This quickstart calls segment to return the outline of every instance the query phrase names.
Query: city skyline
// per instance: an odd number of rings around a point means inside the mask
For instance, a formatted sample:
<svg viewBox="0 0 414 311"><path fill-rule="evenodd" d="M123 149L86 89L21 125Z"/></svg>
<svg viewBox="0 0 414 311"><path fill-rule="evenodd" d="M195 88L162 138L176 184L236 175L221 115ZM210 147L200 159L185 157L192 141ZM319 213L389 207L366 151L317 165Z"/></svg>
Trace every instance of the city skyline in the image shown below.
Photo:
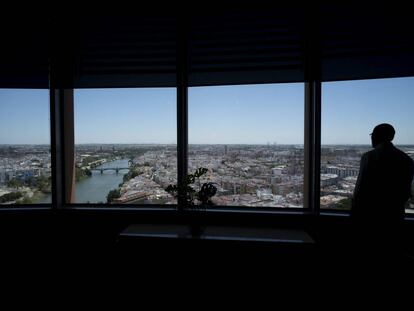
<svg viewBox="0 0 414 311"><path fill-rule="evenodd" d="M197 87L189 88L189 144L236 145L303 145L304 131L304 88L302 83ZM75 90L75 144L176 144L176 88L135 88L133 89L93 89ZM369 133L376 124L386 122L393 124L396 129L396 136L394 141L396 145L414 145L414 123L411 119L414 114L414 78L386 79L333 82L322 83L322 145L370 145ZM0 101L2 114L0 116L0 145L46 145L50 144L49 113L49 91L45 90L0 89Z"/></svg>
<svg viewBox="0 0 414 311"><path fill-rule="evenodd" d="M135 146L133 145L140 146L177 146L177 144L151 143L113 143L110 142L106 143L87 143L75 144L75 146L109 146L107 147L116 146ZM194 146L202 145L209 146L282 146L280 147L287 146L302 146L303 148L304 144L270 144L272 143L266 144L234 144L230 143L214 144L199 144L193 143L195 144L188 144L189 146L193 145ZM332 147L336 146L339 147L344 146L367 147L371 147L371 144L321 144L321 147ZM51 144L36 144L23 143L19 144L0 144L1 147L8 146L38 146L49 147ZM397 146L414 146L414 142L413 144L394 144Z"/></svg>
<svg viewBox="0 0 414 311"><path fill-rule="evenodd" d="M205 180L214 183L217 188L217 193L212 202L217 205L286 208L302 208L306 162L304 158L303 146L289 145L268 146L264 145L219 145L191 145L188 156L188 171L193 172L202 166L208 169ZM145 145L94 144L76 146L74 175L76 189L73 203L95 203L172 204L176 201L166 187L177 182L177 155L175 146ZM12 148L2 145L0 149L0 204L10 204L51 203L51 177L52 169L51 157L48 146L43 145L40 147L28 145ZM367 145L332 145L321 149L320 186L320 208L348 209L358 175L361 155L369 149ZM414 156L414 145L400 148L412 157ZM407 204L407 212L414 211L414 200Z"/></svg>

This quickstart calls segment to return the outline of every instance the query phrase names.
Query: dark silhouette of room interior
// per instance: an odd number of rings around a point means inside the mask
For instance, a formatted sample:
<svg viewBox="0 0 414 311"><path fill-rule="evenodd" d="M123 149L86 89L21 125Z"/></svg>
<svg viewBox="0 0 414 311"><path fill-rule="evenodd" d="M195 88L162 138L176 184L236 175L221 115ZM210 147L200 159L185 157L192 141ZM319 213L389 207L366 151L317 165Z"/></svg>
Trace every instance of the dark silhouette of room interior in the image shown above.
<svg viewBox="0 0 414 311"><path fill-rule="evenodd" d="M192 8L184 14L178 7L167 10L146 9L132 15L63 14L59 11L46 15L21 16L15 13L1 20L0 89L49 89L50 110L51 204L0 205L0 247L10 263L37 256L40 262L54 255L68 262L82 258L115 258L136 267L138 263L154 267L167 261L199 268L206 264L229 267L235 262L244 264L247 269L259 263L275 274L287 267L305 270L352 265L364 267L377 263L386 269L392 260L401 263L400 269L409 269L414 261L414 216L404 212L396 230L393 226L373 226L378 198L365 198L357 204L370 205L362 224L353 221L349 210L325 210L321 208L321 138L322 84L326 82L409 77L414 76L414 37L409 8L378 4L374 6L359 4L284 4L269 8L231 8L199 10ZM303 83L304 113L303 130L303 208L282 208L221 205L189 206L183 195L178 195L175 204L136 204L76 203L75 150L76 97L74 91L81 89L175 88L176 104L176 183L183 183L190 173L189 143L191 99L188 89L194 87L280 84ZM366 138L366 145L371 144L368 133L362 133ZM213 128L216 122L213 117L209 122ZM391 211L400 206L386 206ZM92 174L110 174L96 171ZM403 134L396 130L395 137ZM391 197L387 204L394 204Z"/></svg>

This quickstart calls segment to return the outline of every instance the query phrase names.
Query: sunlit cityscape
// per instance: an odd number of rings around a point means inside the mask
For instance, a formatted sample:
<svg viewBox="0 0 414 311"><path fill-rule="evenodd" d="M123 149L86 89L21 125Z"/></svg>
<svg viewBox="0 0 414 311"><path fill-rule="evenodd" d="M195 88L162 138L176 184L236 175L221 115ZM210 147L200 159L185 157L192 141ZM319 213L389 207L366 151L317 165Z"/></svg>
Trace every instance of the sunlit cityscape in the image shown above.
<svg viewBox="0 0 414 311"><path fill-rule="evenodd" d="M213 202L218 206L293 208L303 208L304 151L301 145L189 145L189 173L200 167L205 167L209 170L202 180L214 183L218 190ZM177 154L175 145L123 145L111 144L99 145L76 145L76 202L71 203L156 204L175 204L177 199L165 191L166 186L177 183ZM49 146L40 145L32 146L26 145L5 145L0 147L0 198L2 204L31 204L51 202L51 167ZM351 200L358 174L361 155L368 150L369 146L333 145L322 147L321 158L321 193L320 204L322 209L346 210L350 208ZM414 158L414 146L398 146L413 158ZM414 199L407 203L407 211L414 210Z"/></svg>
<svg viewBox="0 0 414 311"><path fill-rule="evenodd" d="M193 173L199 168L208 168L207 173L193 186L199 190L201 182L211 183L218 189L212 199L214 206L261 208L306 208L304 193L304 83L277 84L192 87L188 89L188 173ZM177 203L177 199L166 188L177 183L177 108L175 88L128 88L124 89L74 89L75 185L71 203L116 205L127 204L148 204L169 205ZM371 149L369 134L375 125L382 122L391 122L396 128L395 145L414 159L412 120L413 110L411 101L414 78L330 82L322 84L322 101L320 177L320 208L330 210L349 210L358 175L361 156ZM0 118L0 204L8 205L52 203L49 103L48 90L31 90L1 89L0 94L1 111ZM414 211L414 200L407 202L407 212Z"/></svg>

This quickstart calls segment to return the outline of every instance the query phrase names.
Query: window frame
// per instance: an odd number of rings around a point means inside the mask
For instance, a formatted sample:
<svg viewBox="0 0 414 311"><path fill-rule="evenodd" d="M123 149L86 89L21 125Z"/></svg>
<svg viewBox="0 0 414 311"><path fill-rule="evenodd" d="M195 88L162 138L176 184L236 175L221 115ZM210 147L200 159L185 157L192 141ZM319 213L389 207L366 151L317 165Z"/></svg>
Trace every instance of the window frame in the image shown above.
<svg viewBox="0 0 414 311"><path fill-rule="evenodd" d="M52 121L53 137L53 154L52 163L54 185L53 190L56 194L54 196L53 207L59 209L109 209L129 210L133 209L138 210L157 209L182 211L182 202L169 205L147 204L130 204L110 205L94 203L70 203L73 197L74 185L73 173L67 173L74 170L74 123L73 110L74 102L73 89L63 89L57 88L51 94L52 111L54 117ZM318 182L313 179L318 174L313 173L317 167L317 157L313 156L316 149L314 141L315 111L316 101L321 98L314 91L318 92L318 84L312 83L304 83L304 120L305 124L304 133L304 183L303 188L304 197L303 208L246 207L234 206L215 206L206 210L211 211L266 213L284 213L289 212L295 214L315 214L318 210L318 201L315 195L310 195ZM182 75L176 88L177 98L177 162L178 180L183 180L187 177L188 161L188 87L186 75ZM181 69L185 71L186 67Z"/></svg>
<svg viewBox="0 0 414 311"><path fill-rule="evenodd" d="M74 165L74 120L73 111L74 103L73 88L64 88L59 80L63 78L60 72L62 60L59 53L52 54L50 62L49 88L50 100L50 125L52 173L52 203L48 204L1 207L0 210L45 209L59 210L64 209L98 211L138 212L142 211L161 212L182 211L182 202L170 205L146 204L139 205L133 204L112 205L94 204L70 203L74 188L74 175L69 172ZM321 55L317 34L319 25L315 20L309 20L304 48L305 53L304 110L304 204L303 208L255 208L224 206L217 206L207 209L207 213L229 213L276 214L309 215L317 216L322 215L349 216L349 211L320 210L320 179L321 133ZM177 80L176 84L177 130L177 182L184 180L187 174L188 164L188 100L190 51L189 46L189 22L187 18L178 18L176 72ZM414 220L414 215L406 215L406 219Z"/></svg>
<svg viewBox="0 0 414 311"><path fill-rule="evenodd" d="M50 209L88 209L99 210L104 209L131 210L154 210L159 208L163 210L173 210L182 211L182 201L172 205L143 204L123 204L119 206L115 205L72 203L74 191L74 153L75 149L74 142L74 88L68 88L65 84L65 78L60 71L65 60L61 58L64 54L55 49L52 54L50 65L49 85L50 99L51 154L52 168L52 202ZM317 190L318 181L315 172L318 158L315 154L315 140L315 136L318 132L315 128L317 124L317 111L316 107L320 106L320 83L313 78L304 83L304 171L304 197L303 208L261 208L222 206L216 206L206 211L211 212L217 211L249 213L319 214L319 203L312 191ZM176 70L177 81L176 85L177 103L177 182L183 181L187 176L188 164L188 100L190 51L189 46L189 18L178 18ZM310 59L310 63L314 63L314 59ZM315 68L314 64L307 68Z"/></svg>

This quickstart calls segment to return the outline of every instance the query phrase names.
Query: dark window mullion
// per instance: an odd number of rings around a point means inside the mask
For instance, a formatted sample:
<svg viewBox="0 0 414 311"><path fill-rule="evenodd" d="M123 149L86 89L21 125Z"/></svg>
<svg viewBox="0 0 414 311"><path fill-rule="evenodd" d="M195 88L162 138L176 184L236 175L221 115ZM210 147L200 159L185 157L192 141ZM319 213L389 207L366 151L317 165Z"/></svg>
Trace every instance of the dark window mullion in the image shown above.
<svg viewBox="0 0 414 311"><path fill-rule="evenodd" d="M313 211L313 197L312 193L313 185L313 154L312 150L313 128L313 121L311 88L311 82L306 82L304 85L304 107L305 105L304 114L304 166L304 198L303 202L304 204L304 208L311 208Z"/></svg>
<svg viewBox="0 0 414 311"><path fill-rule="evenodd" d="M62 190L63 189L62 180L61 175L62 177L62 163L60 155L61 154L60 125L61 125L60 118L60 111L58 94L58 90L55 89L52 81L51 80L50 95L50 115L51 137L51 158L52 190L52 208L58 208L62 205L63 201Z"/></svg>
<svg viewBox="0 0 414 311"><path fill-rule="evenodd" d="M188 48L188 26L187 19L180 15L177 20L177 69L177 140L177 170L178 174L177 178L178 184L183 184L187 176L188 166L188 66L189 59ZM180 193L178 200L178 210L182 210L185 204L183 201L184 194Z"/></svg>
<svg viewBox="0 0 414 311"><path fill-rule="evenodd" d="M305 202L315 215L319 215L320 205L320 164L321 142L321 28L319 23L320 19L319 13L320 9L317 5L310 3L307 6L307 14L305 18L306 27L304 47L305 71L305 177Z"/></svg>
<svg viewBox="0 0 414 311"><path fill-rule="evenodd" d="M74 135L73 96L73 82L71 84L73 63L71 50L69 30L64 28L60 23L56 23L51 31L51 37L50 78L50 105L51 133L52 187L52 201L54 208L62 208L68 203L73 203L74 199L75 184L74 161Z"/></svg>
<svg viewBox="0 0 414 311"><path fill-rule="evenodd" d="M314 127L313 134L314 132L313 142L314 164L313 162L314 170L314 180L313 184L314 188L313 190L314 196L313 208L316 215L319 215L320 209L320 172L321 150L321 81L317 80L313 82L313 100L314 112L313 110Z"/></svg>

